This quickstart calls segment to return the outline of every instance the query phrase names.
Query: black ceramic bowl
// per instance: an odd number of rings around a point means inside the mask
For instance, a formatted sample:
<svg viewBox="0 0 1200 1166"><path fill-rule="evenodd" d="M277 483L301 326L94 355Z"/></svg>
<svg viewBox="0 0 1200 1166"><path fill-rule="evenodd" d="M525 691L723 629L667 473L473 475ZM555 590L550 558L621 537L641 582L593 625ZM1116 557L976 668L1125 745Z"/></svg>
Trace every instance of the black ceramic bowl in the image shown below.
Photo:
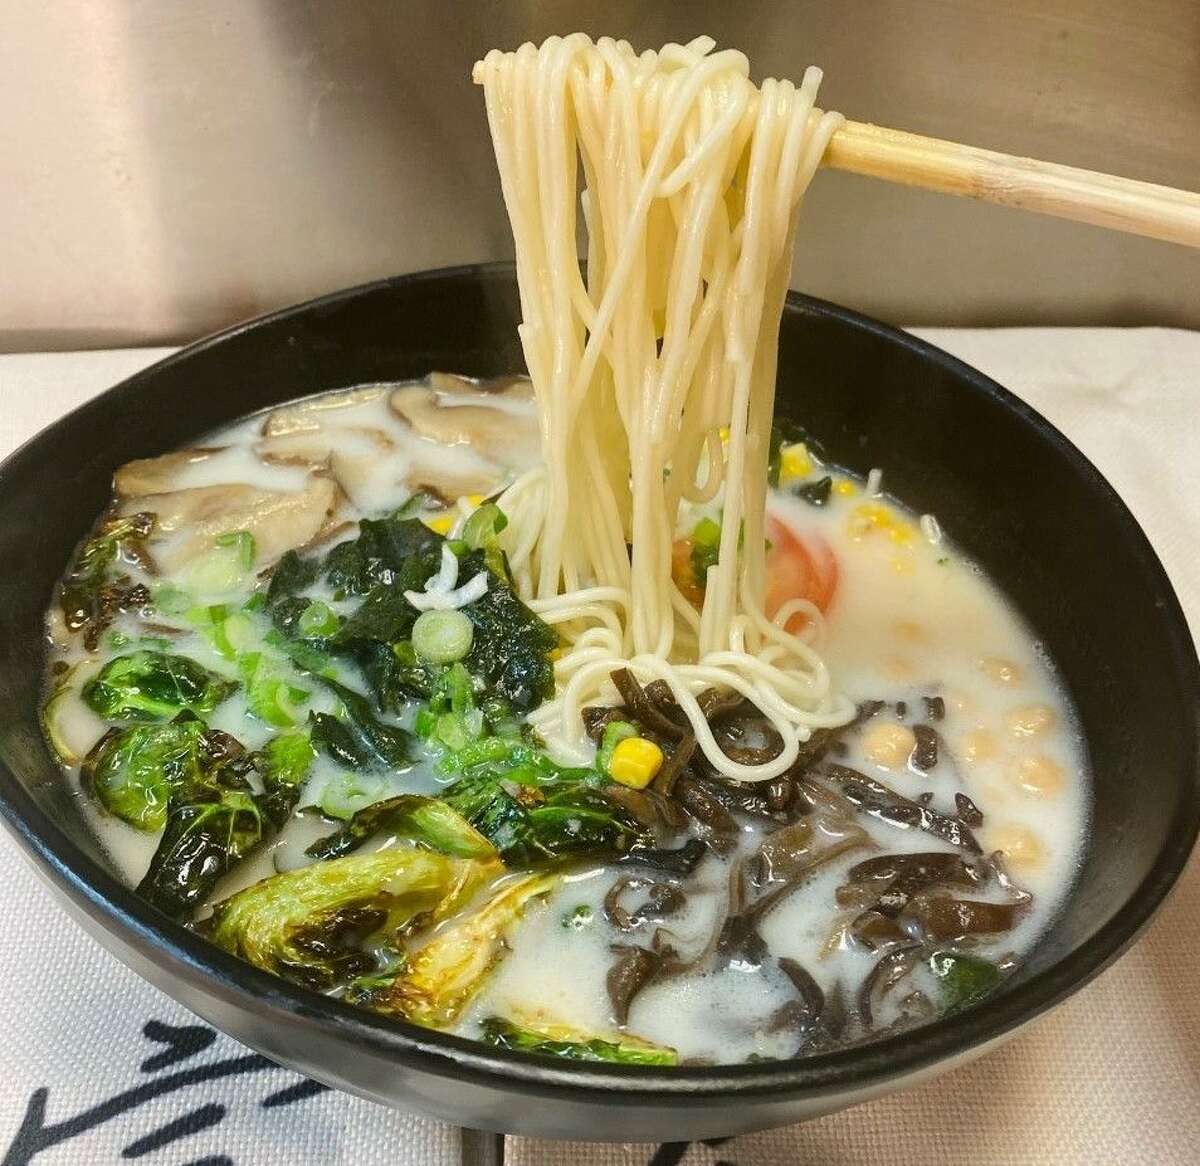
<svg viewBox="0 0 1200 1166"><path fill-rule="evenodd" d="M1043 638L1077 704L1094 769L1095 799L1090 844L1075 893L1024 969L983 1005L897 1038L796 1062L672 1070L565 1063L523 1057L369 1015L254 970L157 915L115 877L41 739L37 707L43 660L42 614L71 550L108 499L112 470L127 460L169 450L245 413L320 390L423 375L434 368L487 377L522 370L513 272L504 266L418 274L347 291L233 329L155 365L59 420L0 467L0 805L8 826L70 913L119 958L205 1019L273 1059L338 1088L465 1125L527 1134L621 1140L684 1140L726 1135L805 1119L914 1083L986 1051L1086 983L1139 933L1187 860L1198 824L1198 671L1195 651L1171 586L1137 523L1097 471L1044 419L980 373L919 340L832 305L793 295L783 317L778 410L802 420L834 460L857 471L885 466L890 489L919 512L935 511L964 551L987 567Z"/></svg>

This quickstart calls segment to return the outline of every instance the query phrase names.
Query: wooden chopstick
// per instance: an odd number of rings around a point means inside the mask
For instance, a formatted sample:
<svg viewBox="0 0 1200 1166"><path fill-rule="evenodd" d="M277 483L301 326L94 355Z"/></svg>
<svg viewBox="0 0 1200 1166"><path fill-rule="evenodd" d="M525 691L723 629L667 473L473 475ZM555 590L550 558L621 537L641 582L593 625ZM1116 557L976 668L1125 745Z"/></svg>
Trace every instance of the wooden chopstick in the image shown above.
<svg viewBox="0 0 1200 1166"><path fill-rule="evenodd" d="M830 167L943 193L978 199L1200 248L1200 194L1063 165L1019 157L859 122L847 122L833 135L822 163Z"/></svg>

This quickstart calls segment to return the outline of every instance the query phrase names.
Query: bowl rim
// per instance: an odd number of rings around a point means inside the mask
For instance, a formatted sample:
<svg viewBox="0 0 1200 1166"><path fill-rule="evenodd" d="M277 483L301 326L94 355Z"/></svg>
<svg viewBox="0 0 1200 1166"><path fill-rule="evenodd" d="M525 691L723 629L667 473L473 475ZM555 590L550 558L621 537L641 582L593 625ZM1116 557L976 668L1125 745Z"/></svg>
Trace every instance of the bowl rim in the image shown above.
<svg viewBox="0 0 1200 1166"><path fill-rule="evenodd" d="M117 939L130 944L195 989L261 1017L323 1031L326 1036L369 1050L393 1063L469 1083L529 1093L584 1097L637 1106L708 1104L716 1095L813 1097L866 1087L915 1072L1003 1038L1064 1000L1112 963L1139 935L1182 873L1200 828L1200 662L1184 614L1166 572L1136 518L1098 469L1045 417L982 372L924 340L855 311L801 293L789 292L785 311L832 319L911 353L987 395L1031 427L1103 497L1155 593L1171 654L1171 671L1181 688L1192 693L1193 717L1183 729L1191 737L1192 779L1171 809L1171 835L1137 888L1101 928L1055 963L1006 992L965 1011L876 1042L790 1061L675 1068L605 1065L518 1054L377 1015L282 980L233 957L158 912L76 846L0 761L0 818L21 845L77 907ZM41 457L40 445L55 428L155 379L164 370L249 331L382 292L459 281L512 280L513 263L501 262L417 271L346 288L239 323L178 350L90 399L27 440L0 464L0 496L16 473Z"/></svg>

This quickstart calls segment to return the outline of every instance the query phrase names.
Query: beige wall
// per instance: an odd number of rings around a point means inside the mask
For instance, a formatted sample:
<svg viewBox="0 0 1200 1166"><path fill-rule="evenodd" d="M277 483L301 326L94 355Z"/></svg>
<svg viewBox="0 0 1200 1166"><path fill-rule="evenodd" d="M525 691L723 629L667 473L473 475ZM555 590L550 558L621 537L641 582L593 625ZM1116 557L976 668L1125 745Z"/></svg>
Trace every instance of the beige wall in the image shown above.
<svg viewBox="0 0 1200 1166"><path fill-rule="evenodd" d="M0 349L91 346L189 337L269 308L388 273L505 256L509 246L478 93L468 81L470 63L487 48L578 28L653 45L706 32L749 53L757 73L798 74L810 60L826 68L825 101L857 118L1200 190L1200 0L846 0L840 2L576 3L349 0L0 0L0 197ZM806 212L794 284L895 321L927 323L1165 323L1200 326L1200 253L827 172L819 177Z"/></svg>

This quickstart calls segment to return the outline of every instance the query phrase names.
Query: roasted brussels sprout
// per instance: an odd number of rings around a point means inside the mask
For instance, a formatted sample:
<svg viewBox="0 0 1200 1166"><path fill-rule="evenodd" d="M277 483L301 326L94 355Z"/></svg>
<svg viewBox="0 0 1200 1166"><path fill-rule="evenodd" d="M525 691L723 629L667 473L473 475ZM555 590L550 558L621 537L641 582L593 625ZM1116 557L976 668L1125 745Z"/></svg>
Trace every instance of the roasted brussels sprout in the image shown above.
<svg viewBox="0 0 1200 1166"><path fill-rule="evenodd" d="M142 650L112 659L82 689L84 702L103 719L120 723L166 721L186 710L198 715L206 715L237 688L236 682L220 677L186 656Z"/></svg>
<svg viewBox="0 0 1200 1166"><path fill-rule="evenodd" d="M371 853L351 855L280 874L257 883L216 906L209 931L213 942L260 968L313 987L325 989L373 969L377 958L364 949L364 941L394 943L403 929L425 916L442 917L465 902L485 881L502 871L499 863L455 859L415 848L396 846Z"/></svg>
<svg viewBox="0 0 1200 1166"><path fill-rule="evenodd" d="M657 1046L628 1034L616 1033L609 1039L588 1035L559 1024L541 1025L536 1029L520 1026L500 1017L489 1017L481 1023L481 1037L485 1042L507 1050L538 1054L563 1059L646 1065L675 1065L679 1057L673 1049Z"/></svg>
<svg viewBox="0 0 1200 1166"><path fill-rule="evenodd" d="M560 877L552 874L526 874L501 885L495 894L478 910L449 925L411 956L387 993L375 1006L429 1027L442 1027L454 1021L506 951L506 936L523 915L532 900L548 895L559 883Z"/></svg>
<svg viewBox="0 0 1200 1166"><path fill-rule="evenodd" d="M140 830L154 833L165 826L171 794L179 785L199 777L199 749L204 727L198 719L110 730L93 748L84 761L81 772L83 783L105 810Z"/></svg>
<svg viewBox="0 0 1200 1166"><path fill-rule="evenodd" d="M355 813L345 828L315 843L307 849L307 855L317 859L339 857L352 851L375 835L386 831L398 837L411 839L439 852L463 858L495 858L497 853L493 844L451 807L439 799L417 795L399 795L375 803Z"/></svg>

